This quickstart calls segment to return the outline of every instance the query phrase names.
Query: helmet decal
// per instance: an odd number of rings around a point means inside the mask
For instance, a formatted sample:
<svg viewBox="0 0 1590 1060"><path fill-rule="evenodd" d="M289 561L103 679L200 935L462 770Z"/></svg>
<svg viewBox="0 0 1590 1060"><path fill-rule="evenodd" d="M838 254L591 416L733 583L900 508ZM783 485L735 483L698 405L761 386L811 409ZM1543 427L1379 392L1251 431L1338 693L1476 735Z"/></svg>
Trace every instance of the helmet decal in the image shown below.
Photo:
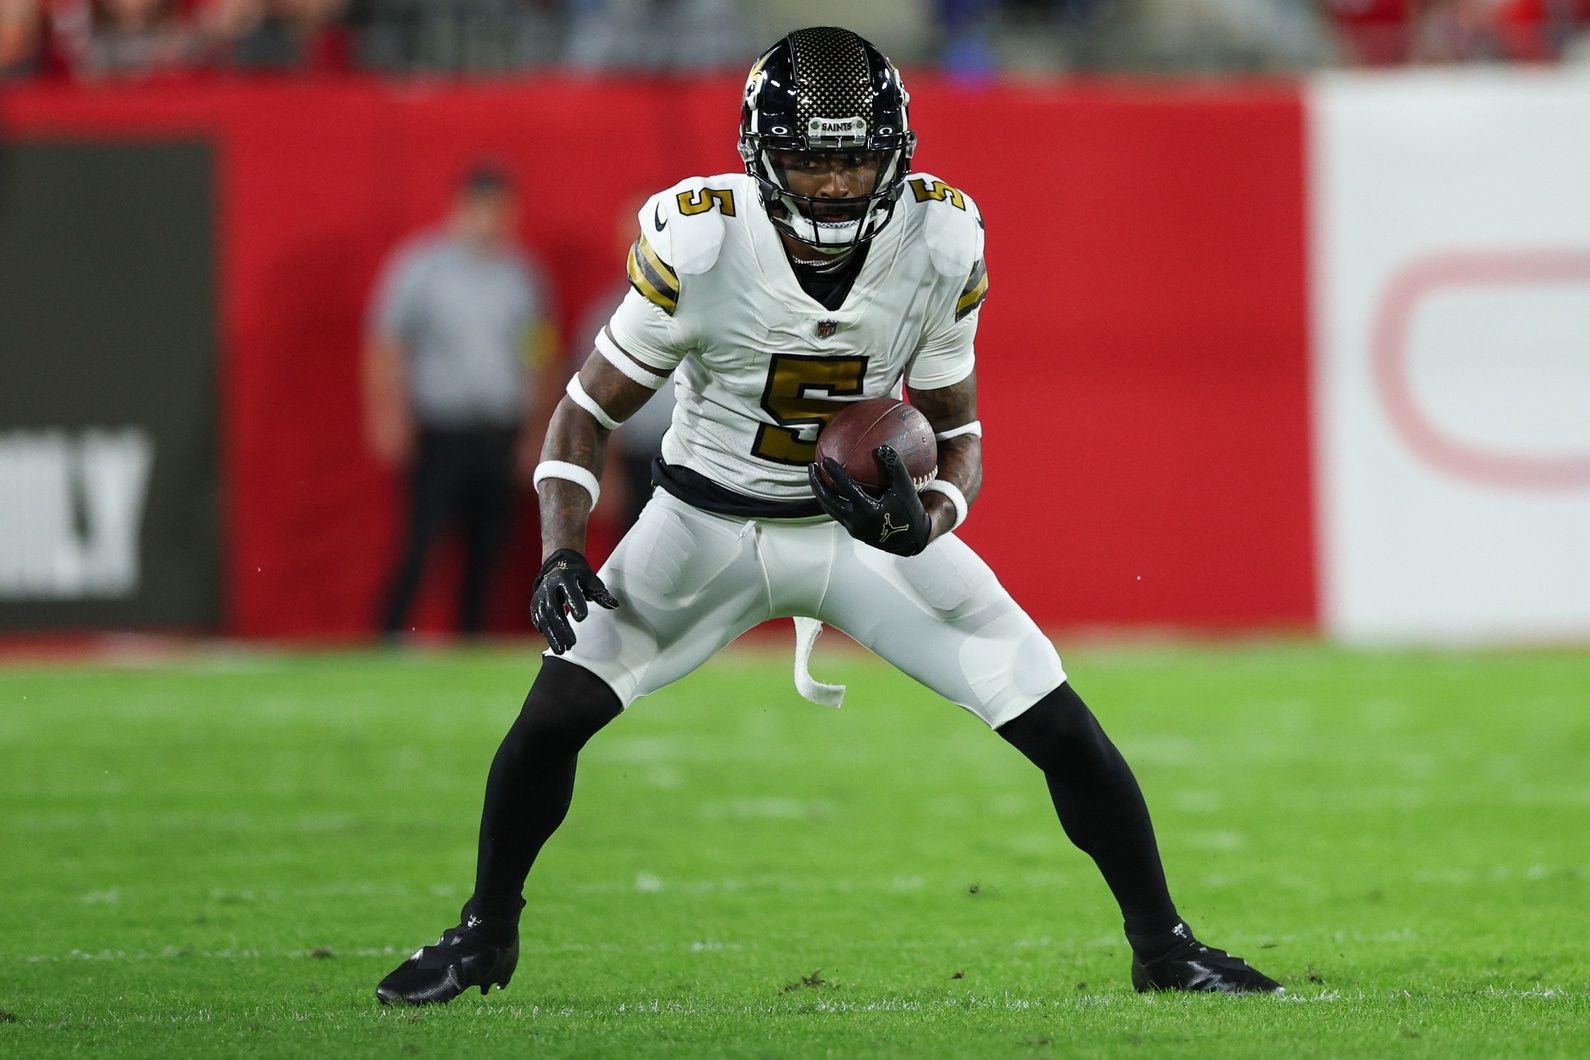
<svg viewBox="0 0 1590 1060"><path fill-rule="evenodd" d="M806 123L806 139L812 147L825 147L838 150L847 149L864 149L867 143L867 121L859 116L840 119L817 116L811 116Z"/></svg>
<svg viewBox="0 0 1590 1060"><path fill-rule="evenodd" d="M813 118L839 118L861 115L869 125L873 116L872 80L866 41L853 32L830 26L792 32L788 38L792 48L797 92L797 124L804 129Z"/></svg>

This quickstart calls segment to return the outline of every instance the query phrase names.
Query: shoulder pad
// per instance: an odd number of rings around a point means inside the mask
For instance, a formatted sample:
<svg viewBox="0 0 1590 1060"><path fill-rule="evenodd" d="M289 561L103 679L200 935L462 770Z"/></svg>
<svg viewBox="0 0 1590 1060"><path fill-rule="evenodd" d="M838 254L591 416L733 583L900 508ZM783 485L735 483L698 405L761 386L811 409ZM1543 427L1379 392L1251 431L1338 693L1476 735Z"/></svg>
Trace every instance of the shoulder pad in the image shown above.
<svg viewBox="0 0 1590 1060"><path fill-rule="evenodd" d="M984 249L984 230L982 217L976 204L969 195L927 173L913 173L908 176L903 195L911 209L919 214L924 239L937 271L946 276L964 280L982 260Z"/></svg>
<svg viewBox="0 0 1590 1060"><path fill-rule="evenodd" d="M639 234L630 251L626 267L631 286L669 316L677 312L681 290L681 276L705 274L717 261L726 233L727 218L736 217L742 202L734 195L739 180L732 175L709 178L691 178L648 199L637 215Z"/></svg>
<svg viewBox="0 0 1590 1060"><path fill-rule="evenodd" d="M696 177L685 180L648 200L637 217L641 233L671 269L680 274L701 274L710 270L718 258L726 233L727 219L737 217L746 206L741 176L731 174L715 177Z"/></svg>

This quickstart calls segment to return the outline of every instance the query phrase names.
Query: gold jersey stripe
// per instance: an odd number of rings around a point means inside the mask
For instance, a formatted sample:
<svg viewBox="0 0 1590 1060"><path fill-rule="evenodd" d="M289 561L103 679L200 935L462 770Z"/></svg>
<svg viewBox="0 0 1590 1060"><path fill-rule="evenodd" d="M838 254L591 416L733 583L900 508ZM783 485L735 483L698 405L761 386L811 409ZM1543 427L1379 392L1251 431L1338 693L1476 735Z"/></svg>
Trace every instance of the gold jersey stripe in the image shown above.
<svg viewBox="0 0 1590 1060"><path fill-rule="evenodd" d="M627 261L627 272L631 285L647 299L671 316L678 310L677 289L669 291L650 275L641 258L637 255L638 242L631 248Z"/></svg>
<svg viewBox="0 0 1590 1060"><path fill-rule="evenodd" d="M650 245L643 232L637 239L644 261L650 265L660 283L666 289L671 289L677 297L679 282L677 275L660 257Z"/></svg>
<svg viewBox="0 0 1590 1060"><path fill-rule="evenodd" d="M985 259L980 258L974 265L967 281L963 287L962 294L963 296L971 292L981 282L986 278L986 266Z"/></svg>
<svg viewBox="0 0 1590 1060"><path fill-rule="evenodd" d="M989 284L985 263L979 259L956 305L956 320L961 319L979 306L986 296Z"/></svg>

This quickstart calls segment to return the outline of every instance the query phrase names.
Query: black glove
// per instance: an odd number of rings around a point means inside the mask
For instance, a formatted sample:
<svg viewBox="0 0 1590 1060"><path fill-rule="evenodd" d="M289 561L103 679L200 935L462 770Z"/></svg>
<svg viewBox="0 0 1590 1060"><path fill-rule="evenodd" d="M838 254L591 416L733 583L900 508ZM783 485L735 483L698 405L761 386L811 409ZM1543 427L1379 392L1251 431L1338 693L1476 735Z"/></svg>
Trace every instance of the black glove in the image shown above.
<svg viewBox="0 0 1590 1060"><path fill-rule="evenodd" d="M874 497L859 487L839 463L831 458L824 458L821 469L832 484L825 483L816 463L809 465L809 478L812 490L822 508L855 538L879 549L902 556L917 555L927 546L930 533L930 521L909 473L892 446L882 445L873 452L892 478L890 486L880 497Z"/></svg>
<svg viewBox="0 0 1590 1060"><path fill-rule="evenodd" d="M560 656L577 642L569 616L577 623L588 616L587 599L607 609L615 609L619 605L579 551L565 548L557 550L547 558L535 583L531 608L534 624L546 638L554 653Z"/></svg>

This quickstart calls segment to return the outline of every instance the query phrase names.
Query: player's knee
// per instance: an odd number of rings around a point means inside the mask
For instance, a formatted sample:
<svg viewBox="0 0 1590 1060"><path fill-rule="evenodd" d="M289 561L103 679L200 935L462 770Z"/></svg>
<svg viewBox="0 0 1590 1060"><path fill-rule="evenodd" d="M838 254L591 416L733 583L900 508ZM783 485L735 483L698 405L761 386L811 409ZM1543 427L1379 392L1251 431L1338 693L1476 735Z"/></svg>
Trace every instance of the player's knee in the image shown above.
<svg viewBox="0 0 1590 1060"><path fill-rule="evenodd" d="M581 666L553 657L546 657L513 727L518 737L535 746L560 749L574 754L598 731L623 711L617 696L605 682Z"/></svg>
<svg viewBox="0 0 1590 1060"><path fill-rule="evenodd" d="M1005 739L1041 768L1048 769L1055 755L1080 741L1096 739L1102 735L1098 722L1081 698L1067 681L1046 695L1025 712L995 730Z"/></svg>

